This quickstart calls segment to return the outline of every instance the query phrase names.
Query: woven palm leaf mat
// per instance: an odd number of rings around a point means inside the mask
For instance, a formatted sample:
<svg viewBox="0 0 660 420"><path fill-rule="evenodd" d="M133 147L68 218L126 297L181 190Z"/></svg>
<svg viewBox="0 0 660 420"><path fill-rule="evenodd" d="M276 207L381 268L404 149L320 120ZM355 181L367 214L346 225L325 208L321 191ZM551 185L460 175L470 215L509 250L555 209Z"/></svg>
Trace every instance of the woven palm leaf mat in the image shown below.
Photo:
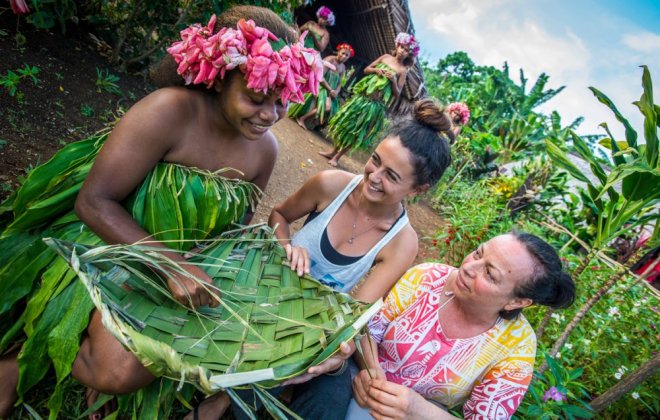
<svg viewBox="0 0 660 420"><path fill-rule="evenodd" d="M207 394L226 388L255 383L260 387L272 387L287 379L305 372L309 367L320 363L338 351L340 343L354 338L382 305L382 301L371 304L362 303L332 289L307 276L300 277L287 266L285 252L265 224L225 233L189 260L207 272L219 290L221 304L216 308L203 307L193 310L175 301L162 281L149 267L168 267L169 271L182 269L154 248L145 245L105 246L88 249L80 245L47 238L47 243L68 261L88 289L95 305L101 313L105 327L154 374L192 383Z"/></svg>

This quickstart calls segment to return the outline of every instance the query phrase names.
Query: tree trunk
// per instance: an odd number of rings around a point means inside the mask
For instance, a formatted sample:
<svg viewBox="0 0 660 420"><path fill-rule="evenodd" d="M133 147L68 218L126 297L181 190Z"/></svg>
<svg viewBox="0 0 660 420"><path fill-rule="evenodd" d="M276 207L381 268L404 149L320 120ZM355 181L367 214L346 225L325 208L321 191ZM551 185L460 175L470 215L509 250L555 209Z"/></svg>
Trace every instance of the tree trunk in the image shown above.
<svg viewBox="0 0 660 420"><path fill-rule="evenodd" d="M649 378L660 369L660 351L654 357L645 363L629 375L602 394L593 400L590 404L595 413L601 412L619 399L624 395Z"/></svg>
<svg viewBox="0 0 660 420"><path fill-rule="evenodd" d="M555 310L547 306L546 311L544 317L538 327L535 333L537 340L540 340L544 333L551 319L551 315L555 312Z"/></svg>

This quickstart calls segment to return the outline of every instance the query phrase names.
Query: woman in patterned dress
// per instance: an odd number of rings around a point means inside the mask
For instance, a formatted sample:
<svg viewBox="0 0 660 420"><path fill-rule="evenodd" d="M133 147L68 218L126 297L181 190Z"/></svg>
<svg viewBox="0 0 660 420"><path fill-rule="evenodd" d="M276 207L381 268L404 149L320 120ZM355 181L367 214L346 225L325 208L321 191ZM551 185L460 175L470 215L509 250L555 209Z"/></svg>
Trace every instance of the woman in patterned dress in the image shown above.
<svg viewBox="0 0 660 420"><path fill-rule="evenodd" d="M436 263L421 264L410 269L391 291L381 312L370 322L371 342L363 340L363 349L372 344L372 352L365 350L366 365L353 380L354 399L349 407L346 419L379 418L454 418L445 410L462 406L464 418L509 418L514 414L523 397L532 378L536 348L536 339L532 328L521 313L522 309L535 303L560 309L568 306L574 301L575 287L569 275L562 271L560 260L552 247L537 237L526 233L513 232L490 239L465 258L459 269ZM368 355L377 355L377 361Z"/></svg>

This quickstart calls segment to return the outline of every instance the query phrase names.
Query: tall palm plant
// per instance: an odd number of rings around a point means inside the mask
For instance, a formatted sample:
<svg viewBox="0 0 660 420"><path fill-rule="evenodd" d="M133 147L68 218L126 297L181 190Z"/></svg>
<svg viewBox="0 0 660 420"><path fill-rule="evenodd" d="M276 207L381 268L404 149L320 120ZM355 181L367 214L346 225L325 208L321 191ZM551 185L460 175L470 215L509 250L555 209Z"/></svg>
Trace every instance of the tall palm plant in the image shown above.
<svg viewBox="0 0 660 420"><path fill-rule="evenodd" d="M550 140L546 141L547 150L555 164L586 185L588 194L582 194L583 206L588 206L595 210L597 217L596 235L591 246L591 250L574 273L574 277L578 277L591 260L614 239L629 229L652 220L657 222L659 214L657 204L660 199L660 167L658 160L658 142L657 129L659 121L660 107L653 103L652 81L647 67L643 65L643 75L642 79L643 93L639 101L634 102L644 116L644 145L637 142L638 134L618 110L614 103L603 93L594 87L590 88L598 100L610 108L619 122L624 125L626 140L622 148L611 134L606 124L601 124L610 136L611 157L615 165L611 172L607 174L584 140L572 131L571 135L575 150L588 164L598 183L593 183L569 159L566 152ZM616 274L606 281L578 311L553 346L549 354L555 355L562 347L573 330L590 309L602 296L625 272ZM614 187L621 184L620 194ZM542 365L540 371L545 370L546 365Z"/></svg>

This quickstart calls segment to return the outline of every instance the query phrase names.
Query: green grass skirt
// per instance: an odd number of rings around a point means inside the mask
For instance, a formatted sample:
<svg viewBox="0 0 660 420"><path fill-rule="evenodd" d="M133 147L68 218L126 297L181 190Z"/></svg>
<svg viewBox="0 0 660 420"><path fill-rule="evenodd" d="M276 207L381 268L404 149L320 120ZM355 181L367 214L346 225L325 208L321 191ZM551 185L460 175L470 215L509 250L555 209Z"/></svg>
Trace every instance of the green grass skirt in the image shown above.
<svg viewBox="0 0 660 420"><path fill-rule="evenodd" d="M331 119L328 125L328 134L338 149L359 149L368 150L375 142L379 141L386 124L386 107L381 101L375 100L360 94L354 94L340 109L336 115Z"/></svg>
<svg viewBox="0 0 660 420"><path fill-rule="evenodd" d="M316 111L315 116L321 125L325 124L330 118L337 113L340 107L340 102L339 97L331 98L327 89L322 85L320 85L317 97L310 93L304 95L305 102L297 104L290 105L287 116L291 118L298 118L310 112L313 107L316 107ZM337 88L341 82L341 79L337 73L332 71L328 71L325 76L327 82L333 90ZM325 106L328 96L331 100L330 110L326 111Z"/></svg>

